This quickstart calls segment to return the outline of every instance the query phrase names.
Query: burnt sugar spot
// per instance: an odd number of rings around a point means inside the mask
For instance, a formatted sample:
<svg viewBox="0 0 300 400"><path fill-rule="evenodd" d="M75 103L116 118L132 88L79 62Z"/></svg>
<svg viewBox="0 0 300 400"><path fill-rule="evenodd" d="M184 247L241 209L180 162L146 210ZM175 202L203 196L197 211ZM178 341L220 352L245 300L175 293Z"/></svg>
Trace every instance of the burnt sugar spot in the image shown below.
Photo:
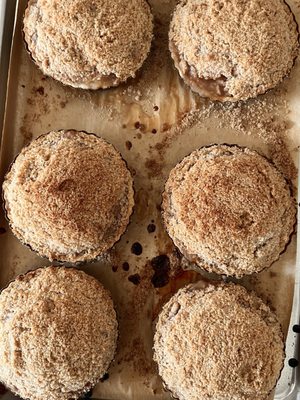
<svg viewBox="0 0 300 400"><path fill-rule="evenodd" d="M155 104L153 108L155 110L153 111L158 111L159 109L160 108L156 105Z"/></svg>
<svg viewBox="0 0 300 400"><path fill-rule="evenodd" d="M156 228L155 224L152 223L148 225L147 228L148 233L154 233L156 229Z"/></svg>
<svg viewBox="0 0 300 400"><path fill-rule="evenodd" d="M157 130L156 129L152 129L152 133L155 134L157 133Z"/></svg>
<svg viewBox="0 0 300 400"><path fill-rule="evenodd" d="M99 380L102 382L103 382L109 379L109 373L105 373L101 379Z"/></svg>
<svg viewBox="0 0 300 400"><path fill-rule="evenodd" d="M118 268L118 266L117 265L113 265L112 267L112 271L115 272L117 272Z"/></svg>
<svg viewBox="0 0 300 400"><path fill-rule="evenodd" d="M131 141L127 141L126 140L125 145L128 151L129 150L132 148L132 142Z"/></svg>
<svg viewBox="0 0 300 400"><path fill-rule="evenodd" d="M128 278L128 280L134 284L135 285L139 285L139 284L141 280L141 278L139 274L133 274L135 275L130 275Z"/></svg>
<svg viewBox="0 0 300 400"><path fill-rule="evenodd" d="M4 227L0 227L0 235L5 234L6 233L6 229Z"/></svg>
<svg viewBox="0 0 300 400"><path fill-rule="evenodd" d="M169 279L170 265L170 260L168 256L163 254L153 258L150 263L154 271L154 275L152 277L151 281L154 287L156 288L160 288L165 286L169 283L170 277Z"/></svg>
<svg viewBox="0 0 300 400"><path fill-rule="evenodd" d="M90 390L89 392L84 395L81 399L82 400L87 400L92 398L92 394L93 390Z"/></svg>
<svg viewBox="0 0 300 400"><path fill-rule="evenodd" d="M140 132L145 132L146 128L146 126L140 122L138 120L134 125L135 129L142 131Z"/></svg>
<svg viewBox="0 0 300 400"><path fill-rule="evenodd" d="M144 124L140 124L140 128L138 129L142 132L145 132L146 130L146 126Z"/></svg>
<svg viewBox="0 0 300 400"><path fill-rule="evenodd" d="M123 270L125 271L129 271L129 269L130 267L128 262L124 262L122 265Z"/></svg>
<svg viewBox="0 0 300 400"><path fill-rule="evenodd" d="M41 86L35 89L36 94L37 93L42 96L45 94L45 91L43 86Z"/></svg>
<svg viewBox="0 0 300 400"><path fill-rule="evenodd" d="M138 242L136 242L132 244L131 251L132 253L138 256L142 254L143 250L143 249L142 245Z"/></svg>

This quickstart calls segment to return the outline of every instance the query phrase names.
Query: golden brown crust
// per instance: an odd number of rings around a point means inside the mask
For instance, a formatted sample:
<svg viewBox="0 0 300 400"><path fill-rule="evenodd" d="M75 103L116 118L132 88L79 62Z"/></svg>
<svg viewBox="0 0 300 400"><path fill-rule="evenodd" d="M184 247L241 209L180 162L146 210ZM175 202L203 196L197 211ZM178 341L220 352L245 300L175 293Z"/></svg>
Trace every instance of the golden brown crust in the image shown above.
<svg viewBox="0 0 300 400"><path fill-rule="evenodd" d="M15 393L24 398L29 398L33 400L63 400L76 399L95 385L106 372L115 354L118 329L116 315L110 295L97 280L81 271L71 268L48 267L39 269L18 277L0 294L0 380Z"/></svg>
<svg viewBox="0 0 300 400"><path fill-rule="evenodd" d="M254 151L236 146L215 145L197 150L185 158L171 171L163 196L163 217L168 232L175 244L186 257L208 271L215 273L240 277L244 275L259 272L273 263L285 248L294 229L296 210L296 206L288 185L283 177L269 161Z"/></svg>
<svg viewBox="0 0 300 400"><path fill-rule="evenodd" d="M254 292L249 293L242 286L231 284L218 284L200 288L195 285L189 285L179 291L164 307L159 317L154 338L154 359L158 364L159 372L168 389L180 400L205 400L213 398L215 400L259 400L266 399L278 380L283 365L284 355L284 348L283 337L280 325L275 315Z"/></svg>
<svg viewBox="0 0 300 400"><path fill-rule="evenodd" d="M125 81L130 77L134 77L137 71L142 65L149 53L152 39L153 19L149 5L145 0L128 0L125 7L123 0L63 0L29 0L24 19L24 38L32 58L45 74L71 86L86 89L95 89L111 87Z"/></svg>
<svg viewBox="0 0 300 400"><path fill-rule="evenodd" d="M93 260L109 249L118 241L128 225L134 204L133 181L130 173L120 155L113 146L97 136L75 131L54 131L42 136L35 140L19 154L7 175L3 185L3 193L7 214L12 230L19 239L41 255L53 260L75 262Z"/></svg>
<svg viewBox="0 0 300 400"><path fill-rule="evenodd" d="M171 55L181 76L192 89L201 95L218 101L232 101L245 100L263 93L279 84L290 71L299 52L298 28L294 17L288 5L282 0L182 0L175 10L171 24L169 34Z"/></svg>

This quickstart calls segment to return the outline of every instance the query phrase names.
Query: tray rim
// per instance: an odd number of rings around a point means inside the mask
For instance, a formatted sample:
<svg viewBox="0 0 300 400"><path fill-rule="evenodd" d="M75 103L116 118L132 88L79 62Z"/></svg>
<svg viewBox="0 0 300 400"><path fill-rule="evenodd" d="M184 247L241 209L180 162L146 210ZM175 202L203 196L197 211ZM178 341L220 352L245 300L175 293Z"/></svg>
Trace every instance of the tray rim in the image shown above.
<svg viewBox="0 0 300 400"><path fill-rule="evenodd" d="M1 150L2 135L4 127L6 109L7 93L9 78L9 68L10 64L11 54L13 39L13 33L15 29L16 17L17 4L17 0L2 0L0 3L0 74L1 78L0 83L0 148Z"/></svg>

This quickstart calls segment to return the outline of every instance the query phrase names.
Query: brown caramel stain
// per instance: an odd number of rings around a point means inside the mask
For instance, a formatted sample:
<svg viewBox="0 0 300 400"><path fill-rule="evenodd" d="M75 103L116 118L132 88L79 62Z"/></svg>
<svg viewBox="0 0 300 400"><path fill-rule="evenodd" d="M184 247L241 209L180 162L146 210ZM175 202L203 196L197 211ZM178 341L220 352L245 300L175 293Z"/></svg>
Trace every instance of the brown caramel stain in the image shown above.
<svg viewBox="0 0 300 400"><path fill-rule="evenodd" d="M154 233L156 229L156 225L152 223L148 225L147 228L148 233Z"/></svg>
<svg viewBox="0 0 300 400"><path fill-rule="evenodd" d="M169 279L170 267L170 260L168 256L164 254L158 256L153 258L150 262L151 266L152 267L154 271L154 275L152 277L151 281L154 287L156 288L160 288L165 286L169 283L170 277Z"/></svg>
<svg viewBox="0 0 300 400"><path fill-rule="evenodd" d="M145 164L145 166L148 170L149 171L148 176L149 178L154 177L158 177L161 175L163 167L163 163L158 161L155 159L146 159Z"/></svg>
<svg viewBox="0 0 300 400"><path fill-rule="evenodd" d="M25 126L21 126L20 129L20 131L23 137L23 145L25 146L29 144L32 140L33 136L32 132L28 130Z"/></svg>
<svg viewBox="0 0 300 400"><path fill-rule="evenodd" d="M139 242L136 242L132 244L131 249L132 254L139 256L141 255L143 251L143 247L142 246Z"/></svg>
<svg viewBox="0 0 300 400"><path fill-rule="evenodd" d="M171 125L167 123L163 123L162 126L162 130L161 128L162 132L170 131L169 130L171 129Z"/></svg>
<svg viewBox="0 0 300 400"><path fill-rule="evenodd" d="M124 262L122 265L122 269L125 271L129 271L130 267L128 262Z"/></svg>
<svg viewBox="0 0 300 400"><path fill-rule="evenodd" d="M141 280L141 278L139 274L133 274L135 275L130 275L128 278L128 280L134 284L135 285L139 285Z"/></svg>
<svg viewBox="0 0 300 400"><path fill-rule="evenodd" d="M45 87L41 86L37 88L33 88L33 90L37 93L42 96L45 94L44 88Z"/></svg>

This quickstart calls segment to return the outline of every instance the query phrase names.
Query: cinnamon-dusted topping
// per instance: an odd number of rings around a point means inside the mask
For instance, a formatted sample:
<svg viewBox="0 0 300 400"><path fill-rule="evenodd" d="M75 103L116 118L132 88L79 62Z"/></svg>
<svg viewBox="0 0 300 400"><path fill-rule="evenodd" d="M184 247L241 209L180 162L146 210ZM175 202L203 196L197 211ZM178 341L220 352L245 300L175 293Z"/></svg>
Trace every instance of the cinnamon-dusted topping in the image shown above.
<svg viewBox="0 0 300 400"><path fill-rule="evenodd" d="M168 389L180 400L205 400L209 399L220 400L265 400L277 382L283 364L284 354L284 344L280 325L275 315L254 292L248 292L242 286L231 284L220 284L215 286L210 285L204 289L198 288L194 285L190 285L180 290L164 307L158 319L154 341L155 360L158 364L159 372Z"/></svg>
<svg viewBox="0 0 300 400"><path fill-rule="evenodd" d="M38 138L22 151L15 161L6 177L3 187L6 211L13 231L20 240L42 255L51 259L73 262L92 260L113 246L124 232L128 224L134 202L133 183L131 175L120 155L113 146L97 136L75 131L60 131L49 133Z"/></svg>
<svg viewBox="0 0 300 400"><path fill-rule="evenodd" d="M0 296L0 354L1 358L0 373L0 380L14 392L24 398L29 398L33 400L62 400L77 399L84 393L90 390L106 372L115 354L117 338L118 326L112 300L109 294L97 280L81 271L68 268L46 267L20 276L3 291Z"/></svg>
<svg viewBox="0 0 300 400"><path fill-rule="evenodd" d="M175 10L170 28L170 50L176 66L184 80L196 91L202 95L215 100L228 101L244 100L258 95L276 86L290 71L297 55L299 47L297 25L293 15L287 4L282 0L182 0Z"/></svg>
<svg viewBox="0 0 300 400"><path fill-rule="evenodd" d="M284 178L269 161L254 151L236 146L217 145L199 149L188 156L171 171L163 196L163 216L166 227L175 244L185 256L210 272L236 276L258 272L271 265L285 248L293 231L296 211L295 202L290 193L290 189Z"/></svg>
<svg viewBox="0 0 300 400"><path fill-rule="evenodd" d="M153 26L152 15L148 3L144 0L130 0L125 2L121 0L29 0L24 19L24 36L29 50L34 60L44 73L66 84L83 88L94 89L110 87L135 76L136 72L142 65L150 50Z"/></svg>

